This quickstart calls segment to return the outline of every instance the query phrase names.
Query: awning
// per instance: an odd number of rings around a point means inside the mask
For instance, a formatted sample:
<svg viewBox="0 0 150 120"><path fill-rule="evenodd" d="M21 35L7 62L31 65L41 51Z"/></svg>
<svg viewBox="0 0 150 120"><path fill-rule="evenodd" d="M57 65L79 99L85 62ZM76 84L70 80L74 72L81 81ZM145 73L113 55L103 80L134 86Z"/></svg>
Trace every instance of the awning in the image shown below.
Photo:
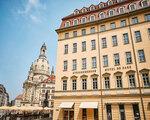
<svg viewBox="0 0 150 120"><path fill-rule="evenodd" d="M59 107L60 108L72 108L74 104L74 102L62 102Z"/></svg>
<svg viewBox="0 0 150 120"><path fill-rule="evenodd" d="M78 107L81 108L98 108L98 102L81 102L80 106Z"/></svg>

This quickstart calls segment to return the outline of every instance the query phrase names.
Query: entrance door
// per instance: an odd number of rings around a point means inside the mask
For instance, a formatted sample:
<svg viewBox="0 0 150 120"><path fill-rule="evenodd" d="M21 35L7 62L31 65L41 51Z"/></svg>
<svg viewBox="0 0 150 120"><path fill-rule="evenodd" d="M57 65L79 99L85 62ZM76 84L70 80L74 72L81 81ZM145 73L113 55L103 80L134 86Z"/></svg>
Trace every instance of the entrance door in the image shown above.
<svg viewBox="0 0 150 120"><path fill-rule="evenodd" d="M74 111L70 110L72 111L68 110L64 110L63 119L64 120L74 120Z"/></svg>

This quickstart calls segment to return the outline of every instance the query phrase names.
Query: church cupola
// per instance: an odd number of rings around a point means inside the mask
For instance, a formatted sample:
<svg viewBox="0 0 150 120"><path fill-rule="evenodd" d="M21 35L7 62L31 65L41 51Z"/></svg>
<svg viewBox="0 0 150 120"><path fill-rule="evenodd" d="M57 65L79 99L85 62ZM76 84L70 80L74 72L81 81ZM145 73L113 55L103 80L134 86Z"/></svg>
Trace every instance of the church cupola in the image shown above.
<svg viewBox="0 0 150 120"><path fill-rule="evenodd" d="M46 49L46 44L44 43L41 48L40 51L39 59L40 58L46 58L46 53L47 47Z"/></svg>

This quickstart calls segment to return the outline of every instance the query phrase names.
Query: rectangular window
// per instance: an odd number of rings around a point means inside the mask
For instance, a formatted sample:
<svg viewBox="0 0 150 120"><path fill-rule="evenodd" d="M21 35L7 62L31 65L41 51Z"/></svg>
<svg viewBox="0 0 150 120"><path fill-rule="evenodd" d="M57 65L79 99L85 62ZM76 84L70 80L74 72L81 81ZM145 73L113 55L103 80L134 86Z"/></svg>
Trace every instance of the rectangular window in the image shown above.
<svg viewBox="0 0 150 120"><path fill-rule="evenodd" d="M117 46L118 44L117 40L117 36L115 35L116 36L112 36L112 42L113 46Z"/></svg>
<svg viewBox="0 0 150 120"><path fill-rule="evenodd" d="M90 29L90 33L95 33L95 27L93 27Z"/></svg>
<svg viewBox="0 0 150 120"><path fill-rule="evenodd" d="M86 58L82 58L82 69L86 69Z"/></svg>
<svg viewBox="0 0 150 120"><path fill-rule="evenodd" d="M132 59L131 52L126 52L126 62L127 64L131 64L132 63Z"/></svg>
<svg viewBox="0 0 150 120"><path fill-rule="evenodd" d="M110 104L106 104L106 108L107 116L107 120L112 120L112 114L111 105Z"/></svg>
<svg viewBox="0 0 150 120"><path fill-rule="evenodd" d="M135 120L140 120L141 119L140 116L139 105L137 104L133 104L132 107L133 107L134 119Z"/></svg>
<svg viewBox="0 0 150 120"><path fill-rule="evenodd" d="M82 52L85 51L86 51L86 41L83 41L82 44Z"/></svg>
<svg viewBox="0 0 150 120"><path fill-rule="evenodd" d="M87 120L87 109L82 109L82 120Z"/></svg>
<svg viewBox="0 0 150 120"><path fill-rule="evenodd" d="M110 89L110 82L109 77L104 77L105 81L105 89Z"/></svg>
<svg viewBox="0 0 150 120"><path fill-rule="evenodd" d="M93 89L95 89L93 90L98 89L98 87L97 78L93 78Z"/></svg>
<svg viewBox="0 0 150 120"><path fill-rule="evenodd" d="M107 43L106 38L102 38L102 48L107 48Z"/></svg>
<svg viewBox="0 0 150 120"><path fill-rule="evenodd" d="M120 25L121 27L125 27L126 25L126 20L121 20Z"/></svg>
<svg viewBox="0 0 150 120"><path fill-rule="evenodd" d="M111 23L110 22L110 27L111 29L115 29L116 27L116 26L115 22Z"/></svg>
<svg viewBox="0 0 150 120"><path fill-rule="evenodd" d="M98 109L94 109L94 120L98 120Z"/></svg>
<svg viewBox="0 0 150 120"><path fill-rule="evenodd" d="M106 30L106 29L105 25L101 25L100 28L101 33L102 32Z"/></svg>
<svg viewBox="0 0 150 120"><path fill-rule="evenodd" d="M77 80L72 80L72 90L76 90L77 88Z"/></svg>
<svg viewBox="0 0 150 120"><path fill-rule="evenodd" d="M76 53L77 51L77 43L73 43L73 53Z"/></svg>
<svg viewBox="0 0 150 120"><path fill-rule="evenodd" d="M117 88L122 88L123 87L122 84L122 80L121 76L116 76Z"/></svg>
<svg viewBox="0 0 150 120"><path fill-rule="evenodd" d="M108 65L108 55L103 55L103 67L107 67Z"/></svg>
<svg viewBox="0 0 150 120"><path fill-rule="evenodd" d="M142 77L144 85L144 87L150 87L150 82L148 73L142 73Z"/></svg>
<svg viewBox="0 0 150 120"><path fill-rule="evenodd" d="M150 21L150 14L146 14L145 17L145 21Z"/></svg>
<svg viewBox="0 0 150 120"><path fill-rule="evenodd" d="M92 68L96 68L97 66L97 62L96 57L92 57Z"/></svg>
<svg viewBox="0 0 150 120"><path fill-rule="evenodd" d="M94 50L96 49L96 41L95 40L91 40L91 49Z"/></svg>
<svg viewBox="0 0 150 120"><path fill-rule="evenodd" d="M72 70L77 70L77 60L75 59L71 62L73 62Z"/></svg>
<svg viewBox="0 0 150 120"><path fill-rule="evenodd" d="M132 74L130 75L129 76L129 80L130 88L132 88L136 87L135 80L135 76L136 75Z"/></svg>
<svg viewBox="0 0 150 120"><path fill-rule="evenodd" d="M73 37L77 37L77 31L73 31Z"/></svg>
<svg viewBox="0 0 150 120"><path fill-rule="evenodd" d="M86 29L82 29L82 35L86 35Z"/></svg>
<svg viewBox="0 0 150 120"><path fill-rule="evenodd" d="M82 89L85 90L87 89L87 80L86 79L82 79Z"/></svg>
<svg viewBox="0 0 150 120"><path fill-rule="evenodd" d="M141 36L141 35L140 31L135 31L135 36L136 42L141 42L142 41Z"/></svg>
<svg viewBox="0 0 150 120"><path fill-rule="evenodd" d="M68 44L66 45L64 45L64 54L68 54Z"/></svg>
<svg viewBox="0 0 150 120"><path fill-rule="evenodd" d="M69 33L65 33L65 39L69 38Z"/></svg>
<svg viewBox="0 0 150 120"><path fill-rule="evenodd" d="M145 57L144 50L138 50L138 52L139 62L145 62Z"/></svg>
<svg viewBox="0 0 150 120"><path fill-rule="evenodd" d="M148 34L150 40L150 28L148 28Z"/></svg>
<svg viewBox="0 0 150 120"><path fill-rule="evenodd" d="M64 61L64 71L67 71L68 63L68 61Z"/></svg>
<svg viewBox="0 0 150 120"><path fill-rule="evenodd" d="M63 91L67 90L67 80L63 80Z"/></svg>
<svg viewBox="0 0 150 120"><path fill-rule="evenodd" d="M137 24L138 23L138 19L139 18L135 17L133 18L132 19L132 24Z"/></svg>
<svg viewBox="0 0 150 120"><path fill-rule="evenodd" d="M115 65L120 65L120 62L119 53L115 53L117 54L114 54L114 61Z"/></svg>
<svg viewBox="0 0 150 120"><path fill-rule="evenodd" d="M121 104L119 106L120 118L120 120L126 120L125 111L124 106L125 105Z"/></svg>
<svg viewBox="0 0 150 120"><path fill-rule="evenodd" d="M124 44L128 44L129 42L129 40L128 33L124 33L123 36Z"/></svg>

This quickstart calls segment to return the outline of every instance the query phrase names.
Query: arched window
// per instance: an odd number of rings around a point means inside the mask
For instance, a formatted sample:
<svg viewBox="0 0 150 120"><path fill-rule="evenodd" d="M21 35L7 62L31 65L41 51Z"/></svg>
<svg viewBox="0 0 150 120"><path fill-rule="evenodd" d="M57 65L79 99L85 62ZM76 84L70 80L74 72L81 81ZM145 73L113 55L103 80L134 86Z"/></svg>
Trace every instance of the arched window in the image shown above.
<svg viewBox="0 0 150 120"><path fill-rule="evenodd" d="M104 19L105 17L105 13L103 12L102 11L99 15L100 20L101 19Z"/></svg>
<svg viewBox="0 0 150 120"><path fill-rule="evenodd" d="M75 16L77 14L79 14L79 10L77 8L74 12Z"/></svg>
<svg viewBox="0 0 150 120"><path fill-rule="evenodd" d="M123 0L117 0L118 3L125 1Z"/></svg>
<svg viewBox="0 0 150 120"><path fill-rule="evenodd" d="M73 25L78 25L78 21L79 20L75 19L74 18Z"/></svg>
<svg viewBox="0 0 150 120"><path fill-rule="evenodd" d="M82 23L86 23L86 17L82 17L81 22Z"/></svg>
<svg viewBox="0 0 150 120"><path fill-rule="evenodd" d="M114 10L110 10L109 12L109 16L113 16L114 14Z"/></svg>
<svg viewBox="0 0 150 120"><path fill-rule="evenodd" d="M110 74L109 73L105 73L102 75L104 79L104 88L106 89L110 89Z"/></svg>
<svg viewBox="0 0 150 120"><path fill-rule="evenodd" d="M121 14L125 13L125 8L124 7L120 7L119 10L120 15Z"/></svg>
<svg viewBox="0 0 150 120"><path fill-rule="evenodd" d="M104 7L104 3L100 3L99 6L99 8L103 8Z"/></svg>
<svg viewBox="0 0 150 120"><path fill-rule="evenodd" d="M139 71L141 74L142 79L143 83L143 86L146 87L150 87L150 82L149 69L143 69Z"/></svg>
<svg viewBox="0 0 150 120"><path fill-rule="evenodd" d="M94 21L95 19L95 15L91 15L90 17L90 21Z"/></svg>
<svg viewBox="0 0 150 120"><path fill-rule="evenodd" d="M141 3L142 7L147 7L148 5L148 0L142 0Z"/></svg>
<svg viewBox="0 0 150 120"><path fill-rule="evenodd" d="M90 6L90 11L95 10L95 6L93 5Z"/></svg>
<svg viewBox="0 0 150 120"><path fill-rule="evenodd" d="M68 21L65 23L65 27L69 27L70 25L70 21Z"/></svg>
<svg viewBox="0 0 150 120"><path fill-rule="evenodd" d="M130 4L129 6L129 10L132 11L136 9L136 4Z"/></svg>
<svg viewBox="0 0 150 120"><path fill-rule="evenodd" d="M110 0L109 2L108 0L108 5L112 5L113 3L114 2Z"/></svg>
<svg viewBox="0 0 150 120"><path fill-rule="evenodd" d="M86 7L82 8L82 13L86 12L88 10L85 8Z"/></svg>

